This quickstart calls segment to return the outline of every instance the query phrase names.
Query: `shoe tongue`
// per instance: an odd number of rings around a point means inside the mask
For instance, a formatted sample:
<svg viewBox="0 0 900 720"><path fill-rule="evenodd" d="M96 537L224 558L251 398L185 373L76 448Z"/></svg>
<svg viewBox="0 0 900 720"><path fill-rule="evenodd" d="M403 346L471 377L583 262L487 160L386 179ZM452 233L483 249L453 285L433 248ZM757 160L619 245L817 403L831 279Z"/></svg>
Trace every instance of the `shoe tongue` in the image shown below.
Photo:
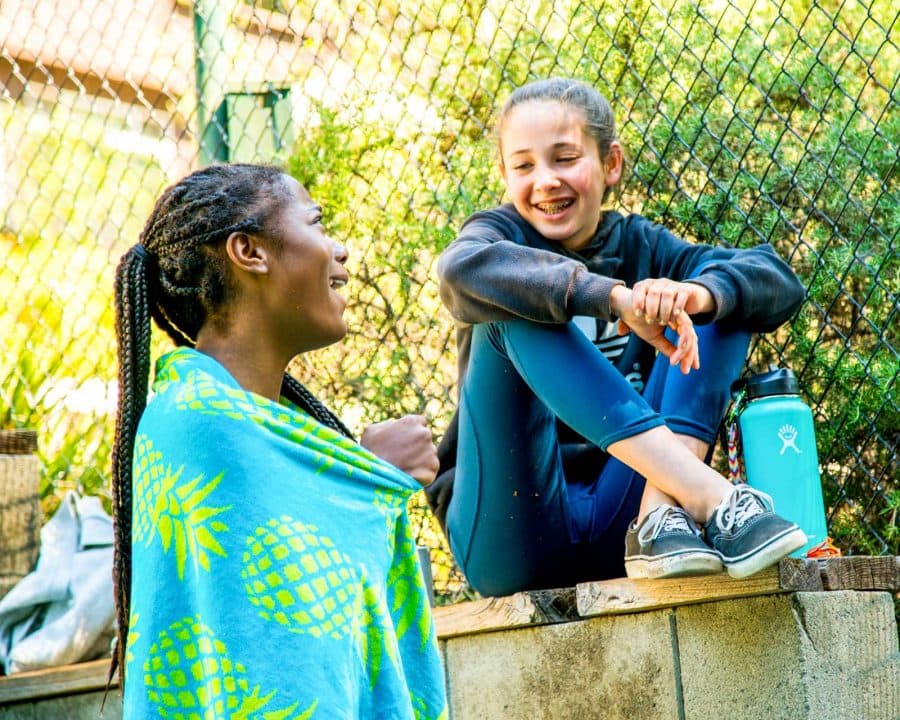
<svg viewBox="0 0 900 720"><path fill-rule="evenodd" d="M742 526L746 521L755 516L764 513L765 509L760 501L755 497L747 492L738 497L734 507L734 518L735 522L738 526Z"/></svg>
<svg viewBox="0 0 900 720"><path fill-rule="evenodd" d="M662 530L679 530L692 531L685 517L679 513L668 512L663 519Z"/></svg>

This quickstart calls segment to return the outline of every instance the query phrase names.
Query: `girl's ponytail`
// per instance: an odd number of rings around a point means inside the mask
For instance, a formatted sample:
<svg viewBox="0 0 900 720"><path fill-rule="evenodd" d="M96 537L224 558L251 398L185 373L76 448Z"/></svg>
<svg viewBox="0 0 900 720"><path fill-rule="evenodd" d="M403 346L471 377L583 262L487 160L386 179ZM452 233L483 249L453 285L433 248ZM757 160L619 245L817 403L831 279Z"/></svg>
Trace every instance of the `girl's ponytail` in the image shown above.
<svg viewBox="0 0 900 720"><path fill-rule="evenodd" d="M123 255L116 270L115 293L116 327L118 360L118 399L115 435L112 454L112 493L115 539L113 578L117 617L117 646L109 674L111 679L118 668L121 680L124 684L125 656L129 621L131 586L132 478L132 462L137 426L146 406L149 381L151 324L149 279L154 259L139 243Z"/></svg>

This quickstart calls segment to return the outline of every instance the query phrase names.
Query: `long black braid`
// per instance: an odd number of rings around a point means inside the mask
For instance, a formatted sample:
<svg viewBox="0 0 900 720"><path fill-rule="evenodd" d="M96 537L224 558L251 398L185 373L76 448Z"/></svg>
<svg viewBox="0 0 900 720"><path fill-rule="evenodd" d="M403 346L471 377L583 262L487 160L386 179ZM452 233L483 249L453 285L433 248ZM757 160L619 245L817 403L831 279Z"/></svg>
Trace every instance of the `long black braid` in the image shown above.
<svg viewBox="0 0 900 720"><path fill-rule="evenodd" d="M200 328L226 304L231 292L228 267L221 246L232 232L264 233L274 243L279 242L273 218L287 196L282 170L268 166L234 164L214 166L195 172L162 192L140 236L140 242L123 255L116 272L115 293L119 391L115 438L112 456L112 490L115 525L114 583L118 628L118 645L110 669L110 679L118 672L123 685L131 592L132 463L137 425L146 406L150 365L151 317L176 345L194 347ZM294 377L284 374L282 395L325 425L350 438L352 434L338 418Z"/></svg>

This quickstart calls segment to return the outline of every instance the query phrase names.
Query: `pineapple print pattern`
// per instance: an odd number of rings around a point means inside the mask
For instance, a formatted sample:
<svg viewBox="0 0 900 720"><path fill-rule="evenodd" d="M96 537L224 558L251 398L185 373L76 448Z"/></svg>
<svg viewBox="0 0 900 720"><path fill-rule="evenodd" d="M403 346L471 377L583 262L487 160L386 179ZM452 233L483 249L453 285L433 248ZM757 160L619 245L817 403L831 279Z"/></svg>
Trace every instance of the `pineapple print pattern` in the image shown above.
<svg viewBox="0 0 900 720"><path fill-rule="evenodd" d="M402 510L405 497L397 493L384 490L375 490L373 504L376 509L381 514L385 521L385 527L391 555L395 553L395 526L398 518Z"/></svg>
<svg viewBox="0 0 900 720"><path fill-rule="evenodd" d="M127 637L126 660L126 664L130 664L134 659L132 648L140 639L141 633L138 632L137 627L140 617L139 613L132 610L129 619L129 627Z"/></svg>
<svg viewBox="0 0 900 720"><path fill-rule="evenodd" d="M176 470L163 462L162 454L154 449L151 441L144 435L138 435L135 444L134 524L133 529L133 542L150 545L158 533L165 553L174 548L179 579L183 579L186 562L189 554L197 572L201 567L209 573L210 567L210 553L226 558L226 552L216 537L217 533L227 532L228 526L217 517L232 506L216 507L202 505L206 498L216 489L223 477L221 473L205 483L203 474L182 482L183 465Z"/></svg>
<svg viewBox="0 0 900 720"><path fill-rule="evenodd" d="M424 601L427 592L417 562L418 555L408 519L402 516L405 498L398 494L385 491L376 491L373 503L375 507L385 518L391 552L394 562L389 571L387 580L388 596L391 612L396 619L396 632L398 638L402 638L411 627L417 626L421 637L421 647L424 648L430 637L432 626L431 614Z"/></svg>
<svg viewBox="0 0 900 720"><path fill-rule="evenodd" d="M359 614L360 584L357 570L347 555L337 550L331 538L319 534L316 526L302 523L287 516L270 519L266 525L257 527L246 543L241 575L248 598L264 620L276 622L292 632L310 634L315 637L330 636L338 640L350 633Z"/></svg>
<svg viewBox="0 0 900 720"><path fill-rule="evenodd" d="M384 630L391 625L387 604L382 593L365 576L365 571L358 572L347 555L338 551L330 538L319 534L316 527L283 515L258 528L247 540L241 576L249 599L264 620L276 622L291 632L311 635L316 638L330 637L339 640L353 633L369 676L370 687L374 688L386 658L399 670L399 651L393 637L388 637Z"/></svg>
<svg viewBox="0 0 900 720"><path fill-rule="evenodd" d="M381 674L385 658L389 659L396 670L400 668L399 650L395 636L386 634L385 629L389 623L389 614L385 600L378 588L363 577L363 605L361 621L358 628L357 638L363 663L369 676L370 689L374 688Z"/></svg>
<svg viewBox="0 0 900 720"><path fill-rule="evenodd" d="M411 697L414 716L414 720L449 720L449 713L448 708L444 707L442 711L436 716L430 714L428 705L424 699L413 694Z"/></svg>
<svg viewBox="0 0 900 720"><path fill-rule="evenodd" d="M398 638L402 638L411 627L417 627L423 649L429 641L432 629L432 617L427 602L426 590L417 559L415 544L408 521L397 527L398 551L395 555L395 560L389 571L387 580L388 594L391 610L396 619L396 631Z"/></svg>
<svg viewBox="0 0 900 720"><path fill-rule="evenodd" d="M215 426L223 444L230 433L239 433L243 443L258 443L260 451L287 449L276 437L289 440L298 447L284 458L296 464L301 478L338 490L350 479L355 495L370 487L372 507L384 521L385 535L375 532L374 577L362 558L343 553L345 542L358 543L348 527L347 538L322 532L322 510L314 505L316 525L286 516L280 506L264 496L259 498L264 515L252 518L232 510L245 500L235 493L252 479L255 488L297 481L292 473L277 476L233 473L228 456L205 477L174 461L169 440L155 448L146 436L138 439L135 456L135 547L145 547L170 559L166 577L212 590L226 571L248 600L230 597L226 607L218 607L224 596L213 591L198 606L192 593L172 596L173 608L162 626L147 625L145 605L141 615L133 614L129 638L132 676L143 672L145 683L125 699L138 718L160 717L181 720L301 720L344 707L346 699L331 682L323 683L317 670L301 680L299 696L279 658L272 658L267 648L244 646L214 632L216 617L232 622L249 612L277 633L294 633L295 642L320 655L329 673L338 668L350 678L366 673L373 703L395 702L399 693L407 694L417 719L447 720L437 654L421 651L419 629L429 630L426 597L417 591L420 583L416 557L400 558L400 552L416 552L403 506L414 484L347 438L323 426L289 403L275 403L236 388L195 351L182 347L160 361L154 386L166 412L146 415L160 426L160 437L169 437L172 410L221 418ZM176 447L190 453L190 442L175 436ZM401 648L415 670L410 675L401 662ZM408 589L421 598L401 597ZM394 561L385 567L385 551Z"/></svg>
<svg viewBox="0 0 900 720"><path fill-rule="evenodd" d="M290 403L282 405L236 388L224 387L202 372L194 370L187 372L186 382L177 392L175 404L177 409L195 411L212 415L222 415L234 420L255 422L269 430L296 443L313 445L320 454L316 471L320 474L334 466L338 454L344 455L344 471L350 476L359 471L366 473L373 471L372 456L351 439L332 429L318 423L299 408ZM158 386L164 387L170 382L169 373L175 373L179 355L188 352L182 349L170 353L170 361L157 377Z"/></svg>
<svg viewBox="0 0 900 720"><path fill-rule="evenodd" d="M263 696L258 685L251 690L243 664L230 660L227 648L201 620L198 615L177 621L161 632L149 650L149 656L143 667L147 697L161 718L175 720L307 720L313 716L317 704L316 700L298 714L299 701L283 709L267 709L275 696L275 690Z"/></svg>

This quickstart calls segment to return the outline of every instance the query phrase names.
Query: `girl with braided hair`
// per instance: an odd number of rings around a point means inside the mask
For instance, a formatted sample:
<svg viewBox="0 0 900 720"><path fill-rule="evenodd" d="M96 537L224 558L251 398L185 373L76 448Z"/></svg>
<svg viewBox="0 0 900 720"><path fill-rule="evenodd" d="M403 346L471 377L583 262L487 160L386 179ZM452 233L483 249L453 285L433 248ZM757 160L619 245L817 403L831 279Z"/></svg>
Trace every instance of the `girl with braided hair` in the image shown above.
<svg viewBox="0 0 900 720"><path fill-rule="evenodd" d="M236 165L209 166L163 191L136 245L123 255L116 274L116 301L120 391L113 459L113 492L116 527L115 583L119 641L112 672L118 667L125 689L125 717L306 718L444 718L447 711L430 610L404 505L412 492L435 478L436 452L423 417L409 416L368 427L357 444L343 423L285 370L292 357L339 341L348 330L343 319L347 251L325 235L321 210L297 181L272 166ZM151 317L178 347L156 360L153 395L148 403Z"/></svg>

